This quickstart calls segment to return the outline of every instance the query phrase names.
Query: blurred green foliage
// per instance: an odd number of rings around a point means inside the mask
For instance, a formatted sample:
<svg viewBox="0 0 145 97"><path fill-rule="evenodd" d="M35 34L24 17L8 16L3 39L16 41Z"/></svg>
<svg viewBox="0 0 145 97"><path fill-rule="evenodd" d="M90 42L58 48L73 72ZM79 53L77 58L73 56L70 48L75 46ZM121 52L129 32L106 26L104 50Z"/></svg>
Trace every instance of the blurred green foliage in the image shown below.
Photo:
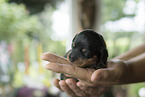
<svg viewBox="0 0 145 97"><path fill-rule="evenodd" d="M141 88L145 88L145 83L140 83L136 84L133 84L129 85L128 92L128 93L127 97L141 97L139 95L139 91Z"/></svg>
<svg viewBox="0 0 145 97"><path fill-rule="evenodd" d="M103 23L107 21L113 21L121 19L123 17L134 17L135 16L134 12L133 14L125 14L123 10L124 10L125 5L127 1L128 0L104 0L100 2L102 2L101 6L102 4L101 8L102 6L102 15L103 13L102 18ZM139 0L135 1L136 2Z"/></svg>
<svg viewBox="0 0 145 97"><path fill-rule="evenodd" d="M65 0L7 0L8 2L13 3L14 2L18 4L24 4L27 8L29 10L30 14L36 14L42 12L44 9L45 11L46 5L48 5L55 9L57 8L57 4Z"/></svg>
<svg viewBox="0 0 145 97"><path fill-rule="evenodd" d="M26 8L23 4L19 5L14 3L10 3L10 4L4 1L2 2L0 2L0 41L4 40L8 42L9 43L15 42L17 44L30 44L28 43L32 41L30 40L36 40L34 41L41 42L44 46L44 50L48 52L50 47L50 51L52 51L54 52L62 55L65 51L66 50L63 50L62 53L59 49L59 51L55 48L56 44L58 47L60 43L60 47L64 49L64 42L53 41L50 37L51 33L53 33L53 32L51 28L51 18L52 12L55 10L46 10L40 15L29 15L29 13L26 9ZM46 13L50 13L48 14L46 16ZM51 46L49 45L53 44L53 46ZM48 21L50 22L45 22ZM45 15L45 19L44 17ZM52 47L53 49L51 49Z"/></svg>
<svg viewBox="0 0 145 97"><path fill-rule="evenodd" d="M103 0L101 5L102 11L101 11L102 13L101 32L103 35L106 41L107 46L109 53L109 59L113 58L122 54L139 45L144 42L145 36L145 34L138 31L132 30L134 29L129 29L129 31L123 30L122 29L114 31L106 27L106 23L109 22L115 23L116 21L120 21L121 19L126 18L134 19L137 14L137 7L138 3L142 1L142 0ZM138 83L140 84L136 84L126 85L125 88L126 88L124 94L125 92L126 97L140 97L138 93L140 88L145 87L145 83ZM134 10L134 13L128 14L127 14L123 11L125 11L126 3L129 1L135 2L133 3L135 4L134 7L136 9L131 9L132 12ZM119 92L118 90L119 94L122 89L123 91L124 90L124 86L117 86L112 88L116 89L115 90L119 87L121 89ZM120 95L115 96L114 94L114 97L119 97L117 96L123 97ZM117 22L115 27L119 28L117 24ZM108 25L111 26L115 26L113 25ZM123 22L122 25L124 25ZM127 24L126 26L128 26ZM108 97L107 95L106 97Z"/></svg>
<svg viewBox="0 0 145 97"><path fill-rule="evenodd" d="M135 9L131 9L135 11L134 12L130 14L128 14L124 12L126 5L129 0L103 0L101 4L102 13L101 18L102 20L100 29L106 41L109 53L109 59L110 59L124 53L132 48L133 48L142 43L143 43L144 35L144 33L141 33L137 31L133 30L127 31L122 29L115 31L111 30L105 27L107 22L111 22L117 25L117 22L115 21L121 21L121 19L125 18L129 18L133 20L136 15L137 5L139 2L141 0L132 0L136 5L134 5ZM122 25L124 25L123 22ZM111 26L111 25L112 24L108 25ZM112 27L114 26L113 24ZM135 39L136 41L133 40ZM117 27L116 25L115 27Z"/></svg>
<svg viewBox="0 0 145 97"><path fill-rule="evenodd" d="M12 3L14 4L9 4L5 2L1 2L0 5L0 40L4 40L8 42L14 41L19 38L22 39L24 36L25 35L29 33L29 32L33 33L37 33L36 34L40 32L40 27L42 26L38 20L39 19L35 16L29 16L29 14L26 10L25 6L23 5L19 5Z"/></svg>
<svg viewBox="0 0 145 97"><path fill-rule="evenodd" d="M0 42L2 41L6 42L7 45L12 47L12 51L10 54L10 64L5 68L9 68L6 74L6 76L7 74L10 78L9 82L0 82L1 85L5 85L7 84L11 85L14 81L14 85L19 86L23 84L24 84L22 76L23 77L25 76L24 71L19 68L20 63L23 64L23 70L25 67L25 49L26 47L29 48L29 52L28 50L29 55L30 67L35 68L33 67L38 66L38 57L38 53L48 52L52 52L63 56L65 53L65 41L56 41L52 40L51 35L54 32L51 27L52 22L51 21L51 17L54 11L55 11L54 8L49 7L41 13L33 15L30 15L29 11L27 9L24 4L9 3L4 0L0 0ZM42 46L42 52L38 52L38 45L41 44ZM45 74L47 75L46 76L50 78L50 72ZM36 72L37 71L33 69L29 69L31 70ZM0 76L2 76L3 72L2 74L1 73ZM42 56L40 55L39 55L40 58ZM37 70L38 72L38 67Z"/></svg>

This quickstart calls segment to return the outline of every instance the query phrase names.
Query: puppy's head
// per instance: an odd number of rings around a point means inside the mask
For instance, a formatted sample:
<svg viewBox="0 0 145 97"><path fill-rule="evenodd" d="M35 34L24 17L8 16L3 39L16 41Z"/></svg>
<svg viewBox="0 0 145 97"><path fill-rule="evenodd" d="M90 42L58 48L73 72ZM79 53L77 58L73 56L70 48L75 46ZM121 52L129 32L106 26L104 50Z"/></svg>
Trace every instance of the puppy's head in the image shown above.
<svg viewBox="0 0 145 97"><path fill-rule="evenodd" d="M83 31L76 35L73 40L72 43L72 48L68 55L68 57L69 61L70 61L76 65L80 67L87 67L88 65L93 66L98 64L99 67L96 68L104 68L106 67L105 64L107 60L108 54L106 47L105 41L104 40L102 36L96 32L92 30L83 30Z"/></svg>

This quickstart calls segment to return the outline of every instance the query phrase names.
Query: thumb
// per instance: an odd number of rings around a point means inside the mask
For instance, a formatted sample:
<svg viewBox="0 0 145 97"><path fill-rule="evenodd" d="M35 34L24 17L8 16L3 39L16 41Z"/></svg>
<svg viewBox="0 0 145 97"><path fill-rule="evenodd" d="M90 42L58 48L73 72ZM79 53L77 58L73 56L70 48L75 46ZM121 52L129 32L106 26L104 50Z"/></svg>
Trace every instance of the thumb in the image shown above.
<svg viewBox="0 0 145 97"><path fill-rule="evenodd" d="M100 81L104 81L102 82L107 81L113 80L115 75L114 74L114 70L113 70L109 68L104 68L106 69L99 69L93 72L93 73L91 77L91 81L95 83Z"/></svg>

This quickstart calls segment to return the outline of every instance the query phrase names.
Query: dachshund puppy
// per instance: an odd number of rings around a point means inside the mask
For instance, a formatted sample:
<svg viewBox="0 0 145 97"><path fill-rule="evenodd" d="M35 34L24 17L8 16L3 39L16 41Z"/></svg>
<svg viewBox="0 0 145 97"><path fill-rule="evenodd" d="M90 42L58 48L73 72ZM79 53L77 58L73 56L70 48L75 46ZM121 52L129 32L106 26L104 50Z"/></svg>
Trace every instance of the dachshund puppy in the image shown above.
<svg viewBox="0 0 145 97"><path fill-rule="evenodd" d="M82 31L74 37L72 41L72 45L71 50L66 53L65 58L66 56L68 60L72 63L79 67L84 68L89 68L96 69L105 68L107 67L106 63L108 56L108 52L106 48L106 44L102 36L98 33L92 30L88 29ZM63 80L67 78L69 78L63 74L61 74L61 79ZM77 78L76 81L78 81Z"/></svg>

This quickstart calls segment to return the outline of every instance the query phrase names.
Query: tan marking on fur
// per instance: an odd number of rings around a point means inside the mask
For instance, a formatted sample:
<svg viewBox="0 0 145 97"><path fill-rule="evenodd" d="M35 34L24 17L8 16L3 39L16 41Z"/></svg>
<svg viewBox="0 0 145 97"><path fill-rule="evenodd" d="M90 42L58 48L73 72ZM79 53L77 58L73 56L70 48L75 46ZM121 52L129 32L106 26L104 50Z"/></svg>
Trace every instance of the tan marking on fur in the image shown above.
<svg viewBox="0 0 145 97"><path fill-rule="evenodd" d="M86 67L84 66L95 64L93 65L97 64L98 59L95 55L93 58L87 59L78 59L77 61L73 62L73 64L79 67Z"/></svg>
<svg viewBox="0 0 145 97"><path fill-rule="evenodd" d="M88 50L86 49L82 49L82 52L86 52Z"/></svg>
<svg viewBox="0 0 145 97"><path fill-rule="evenodd" d="M75 47L75 43L73 43L73 47Z"/></svg>

